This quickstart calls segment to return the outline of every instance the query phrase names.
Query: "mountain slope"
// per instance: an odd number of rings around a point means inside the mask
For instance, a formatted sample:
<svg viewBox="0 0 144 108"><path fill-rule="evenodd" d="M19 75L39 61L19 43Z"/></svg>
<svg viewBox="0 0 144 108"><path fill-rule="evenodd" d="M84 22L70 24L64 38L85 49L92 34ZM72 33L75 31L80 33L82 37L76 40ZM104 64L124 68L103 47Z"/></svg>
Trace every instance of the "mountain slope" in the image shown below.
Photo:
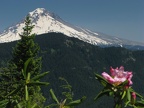
<svg viewBox="0 0 144 108"><path fill-rule="evenodd" d="M133 77L132 79L133 83L132 87L138 92L144 96L144 85L143 81L144 73L143 75L144 69L143 63L144 61L144 51L132 51L124 48L118 47L113 47L103 48L89 44L85 42L78 40L77 38L69 37L60 33L47 33L49 34L44 34L37 36L36 37L36 41L40 46L41 49L40 56L42 56L42 72L49 71L51 72L42 80L45 81L50 82L50 85L47 87L42 87L42 89L44 96L46 96L47 100L47 104L51 102L49 91L50 88L53 88L55 92L59 99L61 99L61 91L60 87L61 83L58 79L59 77L63 77L72 85L72 89L74 94L74 98L77 99L85 95L87 98L85 102L77 108L105 108L106 105L107 107L108 108L112 108L113 106L113 100L110 99L112 98L105 97L101 99L96 102L93 101L93 99L98 93L102 88L102 87L99 82L95 79L94 72L101 74L103 72L109 72L110 65L114 68L118 67L122 65L124 66L126 71L132 71L133 73ZM4 43L0 44L1 51L0 52L0 67L6 63L4 61L10 60L8 59L12 56L11 53L12 47L17 43L15 42L10 42L8 43Z"/></svg>
<svg viewBox="0 0 144 108"><path fill-rule="evenodd" d="M33 33L40 34L42 34L50 32L59 32L64 34L70 37L75 37L86 42L96 45L121 45L119 46L126 45L139 45L144 46L144 43L133 42L128 40L121 39L116 37L105 35L101 33L96 33L91 31L87 29L83 29L79 27L77 27L72 25L67 22L63 21L59 16L53 13L49 12L43 8L37 8L37 9L31 12L29 12L29 15L31 18L33 26L34 24L35 26L33 30ZM0 43L9 42L13 41L18 40L20 39L19 34L21 34L23 30L22 28L24 27L24 20L22 20L22 21L11 27L10 27L0 34Z"/></svg>
<svg viewBox="0 0 144 108"><path fill-rule="evenodd" d="M29 14L31 18L33 26L34 24L35 26L33 30L33 33L40 34L51 32L60 32L66 34L67 36L76 37L87 42L95 44L94 43L93 39L94 40L98 40L97 41L102 43L104 44L108 43L107 42L95 37L90 37L85 33L83 33L87 31L79 31L74 28L73 28L70 26L59 17L53 13L51 13L42 8L39 8L31 12L29 12ZM7 42L16 40L20 39L19 34L21 34L23 29L22 29L24 26L24 21L21 22L17 24L16 25L16 26L11 27L4 31L0 36L1 43L2 42Z"/></svg>

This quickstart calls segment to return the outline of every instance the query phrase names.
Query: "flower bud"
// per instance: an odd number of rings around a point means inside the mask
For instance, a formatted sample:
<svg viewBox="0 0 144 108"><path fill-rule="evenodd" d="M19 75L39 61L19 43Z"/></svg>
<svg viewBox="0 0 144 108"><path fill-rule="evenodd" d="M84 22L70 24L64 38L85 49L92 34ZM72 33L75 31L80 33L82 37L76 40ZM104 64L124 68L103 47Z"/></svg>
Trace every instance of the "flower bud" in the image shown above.
<svg viewBox="0 0 144 108"><path fill-rule="evenodd" d="M136 98L136 94L137 93L133 92L131 94L131 103L134 104L135 104Z"/></svg>

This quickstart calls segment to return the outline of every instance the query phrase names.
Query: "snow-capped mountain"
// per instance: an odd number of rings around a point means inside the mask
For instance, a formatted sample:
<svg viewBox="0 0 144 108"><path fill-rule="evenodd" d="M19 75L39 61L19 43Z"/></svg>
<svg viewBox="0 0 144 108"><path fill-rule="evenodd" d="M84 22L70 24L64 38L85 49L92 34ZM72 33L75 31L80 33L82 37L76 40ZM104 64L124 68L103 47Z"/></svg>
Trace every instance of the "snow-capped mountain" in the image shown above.
<svg viewBox="0 0 144 108"><path fill-rule="evenodd" d="M62 20L60 17L53 13L49 12L43 8L37 8L37 9L31 12L29 12L29 15L31 19L32 23L32 25L36 25L35 26L32 32L32 33L36 33L38 36L38 34L42 34L50 32L59 32L71 37L75 37L86 42L96 45L121 45L119 46L126 45L140 45L144 46L144 43L133 42L128 40L123 39L116 37L110 36L100 33L93 32L87 29L85 29L78 27L72 25ZM24 21L23 19L21 22L16 24L17 25L12 26L5 30L0 34L0 43L15 41L20 39L19 33L20 35L23 31L23 27L25 26Z"/></svg>

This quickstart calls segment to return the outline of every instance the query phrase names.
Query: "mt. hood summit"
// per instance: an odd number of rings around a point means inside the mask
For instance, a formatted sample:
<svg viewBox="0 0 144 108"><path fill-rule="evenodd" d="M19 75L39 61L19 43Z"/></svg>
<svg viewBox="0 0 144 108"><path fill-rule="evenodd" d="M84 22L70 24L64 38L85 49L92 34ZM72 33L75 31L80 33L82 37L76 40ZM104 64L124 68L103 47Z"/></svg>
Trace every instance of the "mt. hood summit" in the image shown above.
<svg viewBox="0 0 144 108"><path fill-rule="evenodd" d="M32 23L32 25L35 25L33 29L32 33L36 33L37 35L52 32L59 32L71 37L74 37L89 43L96 45L144 45L144 44L139 43L137 42L133 42L128 40L122 39L116 37L105 35L101 33L96 33L91 31L87 29L83 29L79 27L74 26L62 20L60 17L53 13L48 12L48 11L43 8L37 8L37 9L33 11L28 14L30 16ZM24 21L24 20L19 23L18 23L14 26L10 27L2 32L0 35L0 43L15 41L20 39L19 33L20 35L23 31L23 27L25 26Z"/></svg>

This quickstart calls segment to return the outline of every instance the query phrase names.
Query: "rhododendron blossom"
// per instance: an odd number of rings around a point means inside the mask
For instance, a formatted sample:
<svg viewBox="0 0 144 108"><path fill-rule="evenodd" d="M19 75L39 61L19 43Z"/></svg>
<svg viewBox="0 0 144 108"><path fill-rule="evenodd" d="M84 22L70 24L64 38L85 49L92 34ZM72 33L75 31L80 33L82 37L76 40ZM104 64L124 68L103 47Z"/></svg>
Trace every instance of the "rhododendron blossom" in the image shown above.
<svg viewBox="0 0 144 108"><path fill-rule="evenodd" d="M115 85L116 86L127 80L128 81L128 85L127 86L133 85L132 84L132 83L131 79L133 75L132 72L130 72L124 71L124 67L122 66L119 68L113 69L111 66L110 69L111 75L110 75L105 72L102 73L102 76L111 84Z"/></svg>

